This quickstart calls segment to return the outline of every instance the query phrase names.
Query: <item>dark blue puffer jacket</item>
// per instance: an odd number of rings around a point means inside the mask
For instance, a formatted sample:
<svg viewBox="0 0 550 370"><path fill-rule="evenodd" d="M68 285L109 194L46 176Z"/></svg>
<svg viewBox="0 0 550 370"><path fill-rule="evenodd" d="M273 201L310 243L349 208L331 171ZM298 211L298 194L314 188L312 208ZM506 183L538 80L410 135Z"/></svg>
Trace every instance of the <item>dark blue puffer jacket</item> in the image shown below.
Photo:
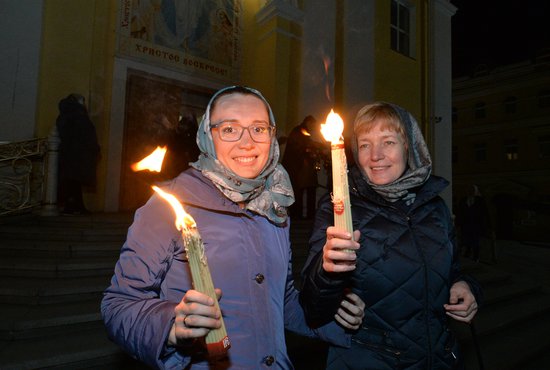
<svg viewBox="0 0 550 370"><path fill-rule="evenodd" d="M443 305L448 303L450 286L460 280L465 280L478 300L480 291L477 283L472 279L460 273L450 212L444 202L438 195L448 184L446 180L432 175L418 190L415 202L410 207L385 201L363 181L357 167L350 170L350 192L354 229L361 231L360 243L361 247L357 254L357 268L352 272L345 274L328 274L322 268L322 249L326 239L326 227L333 225L333 208L329 197L325 196L320 203L313 234L310 240L311 250L303 272L304 284L301 297L309 323L318 325L332 318L345 289L351 289L363 299L366 304L363 327L352 336L351 348L330 347L327 369L455 369L460 367L457 343L448 327L448 320Z"/></svg>

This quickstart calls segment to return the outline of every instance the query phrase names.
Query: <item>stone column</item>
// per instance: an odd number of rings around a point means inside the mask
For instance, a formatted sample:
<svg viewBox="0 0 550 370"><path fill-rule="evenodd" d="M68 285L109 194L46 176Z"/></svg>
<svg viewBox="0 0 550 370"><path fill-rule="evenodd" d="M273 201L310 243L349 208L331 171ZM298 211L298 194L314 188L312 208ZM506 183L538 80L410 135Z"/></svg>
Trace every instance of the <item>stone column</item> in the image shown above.
<svg viewBox="0 0 550 370"><path fill-rule="evenodd" d="M43 203L41 211L41 216L55 216L59 215L59 211L57 205L58 175L58 152L60 141L56 125L55 124L48 138L48 146L46 160L46 170L47 168L45 189Z"/></svg>
<svg viewBox="0 0 550 370"><path fill-rule="evenodd" d="M431 129L430 135L434 144L432 155L434 173L451 181L452 177L452 95L451 18L455 13L457 8L447 0L435 0L430 3L430 27L429 31L431 39L430 46L430 84L428 88L431 92L430 97L431 104L429 113L430 117ZM451 210L452 208L452 182L441 195Z"/></svg>
<svg viewBox="0 0 550 370"><path fill-rule="evenodd" d="M270 102L278 124L278 133L286 133L304 117L298 117L300 86L300 75L299 66L301 62L301 47L302 25L304 14L297 6L296 1L282 0L270 0L258 11L255 17L257 27L256 46L256 54L254 58L257 62L254 67L254 74L251 78Z"/></svg>

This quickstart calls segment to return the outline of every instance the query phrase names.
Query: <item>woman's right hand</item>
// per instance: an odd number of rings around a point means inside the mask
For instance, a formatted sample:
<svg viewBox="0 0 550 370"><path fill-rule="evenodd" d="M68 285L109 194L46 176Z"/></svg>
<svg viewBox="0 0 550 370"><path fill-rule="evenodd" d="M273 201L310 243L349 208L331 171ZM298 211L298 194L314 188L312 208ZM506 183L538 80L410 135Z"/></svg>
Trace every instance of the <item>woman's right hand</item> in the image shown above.
<svg viewBox="0 0 550 370"><path fill-rule="evenodd" d="M175 321L172 327L169 335L167 344L171 346L175 346L182 341L188 339L192 339L206 336L210 330L220 328L221 326L221 314L220 309L216 308L214 300L207 295L195 290L188 290L180 302L175 308ZM215 289L218 300L221 298L221 289Z"/></svg>
<svg viewBox="0 0 550 370"><path fill-rule="evenodd" d="M359 230L354 231L354 240L351 241L351 234L344 230L331 226L326 229L327 239L323 249L323 269L328 272L345 272L355 270L356 252L360 245L355 240L359 240L360 234Z"/></svg>

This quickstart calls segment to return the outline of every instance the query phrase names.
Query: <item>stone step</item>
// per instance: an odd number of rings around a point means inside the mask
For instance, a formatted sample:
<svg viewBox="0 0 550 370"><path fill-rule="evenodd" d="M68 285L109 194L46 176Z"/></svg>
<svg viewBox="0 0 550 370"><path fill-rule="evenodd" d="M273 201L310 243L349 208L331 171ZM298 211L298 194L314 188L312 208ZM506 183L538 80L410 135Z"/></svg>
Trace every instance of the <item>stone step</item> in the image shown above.
<svg viewBox="0 0 550 370"><path fill-rule="evenodd" d="M475 325L478 335L489 335L502 329L516 325L541 315L550 313L550 295L543 294L539 291L527 291L520 296L490 305L486 305L481 307L475 319ZM467 340L470 336L470 329L467 325L453 321L453 329L459 338Z"/></svg>
<svg viewBox="0 0 550 370"><path fill-rule="evenodd" d="M486 369L510 370L529 369L523 366L534 358L535 363L540 354L550 350L550 342L546 339L539 342L537 338L546 338L550 328L550 320L545 318L550 316L550 295L544 291L540 279L525 278L525 274L518 274L515 268L519 260L503 254L503 259L497 265L489 265L465 260L464 268L481 282L485 292L484 302L475 320L477 338ZM479 369L476 352L469 326L454 323L453 327L461 341L465 356L467 369ZM533 367L532 369L544 369L547 367Z"/></svg>
<svg viewBox="0 0 550 370"><path fill-rule="evenodd" d="M4 304L0 306L0 340L7 340L26 339L40 337L44 336L44 331L50 335L54 333L73 332L76 326L82 328L83 324L96 323L101 321L100 306L100 299L92 299L73 302L44 305Z"/></svg>
<svg viewBox="0 0 550 370"><path fill-rule="evenodd" d="M550 337L548 333L550 330L550 316L546 310L546 313L539 315L528 320L524 320L514 325L495 331L488 335L484 335L478 336L478 341L485 369L506 370L525 370L523 364L527 362L535 361L542 355L547 354L550 350ZM469 346L464 346L464 350L467 369L478 369L474 346ZM548 362L545 367L539 368L540 370L548 368Z"/></svg>
<svg viewBox="0 0 550 370"><path fill-rule="evenodd" d="M111 241L84 241L78 240L74 241L56 240L5 240L0 243L0 257L16 257L25 258L30 256L37 257L63 257L106 256L118 256L125 239L123 236L122 238Z"/></svg>
<svg viewBox="0 0 550 370"><path fill-rule="evenodd" d="M66 227L108 228L113 226L118 227L125 225L129 226L133 220L134 212L127 212L125 213L94 213L86 215L64 216L65 215L55 216L47 216L47 217L31 214L16 216L0 217L0 229L6 225L27 226L42 226L51 228Z"/></svg>
<svg viewBox="0 0 550 370"><path fill-rule="evenodd" d="M541 286L537 282L520 280L518 279L510 279L512 280L503 281L499 284L495 284L488 286L484 286L484 298L483 305L490 306L496 305L502 302L520 299L523 295L531 293L539 293L541 290Z"/></svg>
<svg viewBox="0 0 550 370"><path fill-rule="evenodd" d="M0 279L0 303L5 304L24 304L33 305L74 302L91 299L96 299L101 296L103 291L110 284L110 274L109 276L93 277L65 278L45 278L39 279L14 277L8 277Z"/></svg>
<svg viewBox="0 0 550 370"><path fill-rule="evenodd" d="M5 257L0 260L0 277L20 277L53 278L57 277L64 278L69 278L101 276L108 276L112 275L115 264L117 260L117 256L109 256L69 257L43 257L37 258L33 256L28 258L16 257Z"/></svg>
<svg viewBox="0 0 550 370"><path fill-rule="evenodd" d="M96 365L96 361L114 356L120 356L121 351L116 345L108 340L102 322L96 322L84 329L75 327L75 331L50 334L46 333L43 337L27 340L3 342L0 351L2 362L1 369L9 370L55 368L56 369L62 368L71 369L85 368Z"/></svg>
<svg viewBox="0 0 550 370"><path fill-rule="evenodd" d="M19 222L6 222L0 223L0 232L3 236L0 244L4 245L12 241L75 241L117 241L124 240L126 236L128 227L131 223L131 217L127 214L99 214L74 217L35 217L30 216Z"/></svg>
<svg viewBox="0 0 550 370"><path fill-rule="evenodd" d="M490 283L494 280L500 280L505 274L508 278L511 276L510 272L500 270L493 268L489 265L481 263L476 263L469 259L465 258L461 258L460 261L462 273L476 277L479 280L483 280L487 283Z"/></svg>
<svg viewBox="0 0 550 370"><path fill-rule="evenodd" d="M0 231L3 240L2 244L10 240L28 240L35 241L39 240L54 241L67 241L71 242L76 241L117 241L124 240L128 230L119 228L109 229L57 229L30 227L26 229L22 230L18 227L3 227Z"/></svg>
<svg viewBox="0 0 550 370"><path fill-rule="evenodd" d="M62 364L55 366L55 370L71 370L75 369L98 370L107 370L105 369L113 370L117 369L122 370L151 370L151 367L147 366L144 364L135 360L123 352L119 351L104 357L96 358L87 360L74 362L67 364Z"/></svg>

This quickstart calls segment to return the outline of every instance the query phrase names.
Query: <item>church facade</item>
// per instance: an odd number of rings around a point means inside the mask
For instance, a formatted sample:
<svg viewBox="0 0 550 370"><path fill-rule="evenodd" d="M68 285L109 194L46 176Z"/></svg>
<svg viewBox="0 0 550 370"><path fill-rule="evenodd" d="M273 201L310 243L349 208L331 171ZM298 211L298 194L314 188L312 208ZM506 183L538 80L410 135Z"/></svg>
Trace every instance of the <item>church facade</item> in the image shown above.
<svg viewBox="0 0 550 370"><path fill-rule="evenodd" d="M165 143L188 122L196 122L201 116L212 93L224 86L241 84L261 90L274 109L279 138L284 138L305 116L312 115L323 122L332 108L343 117L348 137L355 112L369 101L384 100L399 104L413 113L421 125L433 156L435 173L451 180L451 19L456 9L448 0L330 0L326 1L242 0L165 1L161 0L72 0L42 1L23 0L6 6L6 16L12 22L1 22L6 29L1 34L9 56L0 62L2 78L7 89L0 103L0 110L7 123L0 128L0 140L8 142L50 136L55 128L58 101L72 92L86 96L90 116L96 127L101 146L97 187L85 194L92 210L110 212L136 209L148 198L151 183L163 179L155 175L131 172L130 165ZM449 187L445 196L451 199Z"/></svg>

